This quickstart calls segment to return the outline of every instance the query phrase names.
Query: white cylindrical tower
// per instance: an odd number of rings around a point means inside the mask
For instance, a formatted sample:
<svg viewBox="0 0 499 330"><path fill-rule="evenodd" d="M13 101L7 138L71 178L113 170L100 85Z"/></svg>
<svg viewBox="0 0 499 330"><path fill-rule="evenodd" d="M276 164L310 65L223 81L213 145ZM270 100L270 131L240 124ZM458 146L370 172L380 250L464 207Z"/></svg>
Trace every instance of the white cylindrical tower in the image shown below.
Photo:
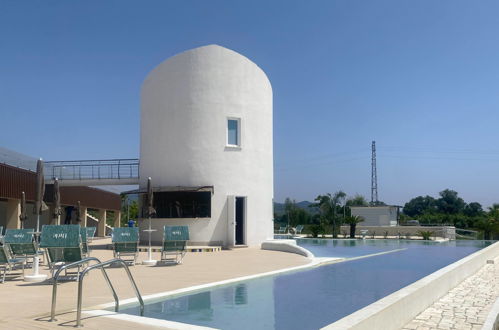
<svg viewBox="0 0 499 330"><path fill-rule="evenodd" d="M150 176L155 188L155 202L159 217L152 222L158 231L154 240L160 242L163 225L188 225L192 242L202 244L255 245L273 237L273 175L272 88L267 76L258 66L245 57L233 51L217 45L209 45L184 52L163 62L148 75L142 87L141 106L140 187L144 188ZM206 197L206 187L210 187L211 197ZM204 195L200 200L196 193L202 190Z"/></svg>

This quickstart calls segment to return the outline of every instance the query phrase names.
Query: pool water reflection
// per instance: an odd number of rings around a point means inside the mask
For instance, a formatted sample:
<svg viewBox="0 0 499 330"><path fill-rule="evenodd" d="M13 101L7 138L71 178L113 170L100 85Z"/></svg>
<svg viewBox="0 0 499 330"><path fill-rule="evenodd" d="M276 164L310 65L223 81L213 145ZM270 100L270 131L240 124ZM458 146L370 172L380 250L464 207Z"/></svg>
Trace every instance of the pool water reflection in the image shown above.
<svg viewBox="0 0 499 330"><path fill-rule="evenodd" d="M206 290L146 305L144 316L223 329L317 329L333 322L429 274L490 244L482 241L456 241L445 243L402 241L370 241L324 240L299 240L299 245L312 250L320 256L357 256L403 248L408 248L402 251L313 268L308 270L261 278ZM138 307L133 307L121 311L138 315Z"/></svg>
<svg viewBox="0 0 499 330"><path fill-rule="evenodd" d="M466 245L469 243L460 243L466 241L450 241L444 242L389 239L317 239L297 239L297 244L309 250L317 257L344 257L346 258L362 256L399 249L411 247L429 246L440 246L451 247Z"/></svg>

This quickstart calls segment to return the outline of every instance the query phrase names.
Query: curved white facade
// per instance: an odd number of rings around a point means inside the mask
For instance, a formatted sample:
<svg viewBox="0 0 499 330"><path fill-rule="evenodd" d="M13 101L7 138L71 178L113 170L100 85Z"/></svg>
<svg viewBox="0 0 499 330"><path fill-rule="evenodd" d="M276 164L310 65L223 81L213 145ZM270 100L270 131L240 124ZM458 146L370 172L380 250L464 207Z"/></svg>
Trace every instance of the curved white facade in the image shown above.
<svg viewBox="0 0 499 330"><path fill-rule="evenodd" d="M141 105L140 186L144 189L148 177L152 177L153 187L192 186L214 186L211 202L211 217L195 219L153 219L153 226L158 230L153 241L160 241L162 225L189 225L191 241L203 244L209 243L230 246L234 245L234 202L232 196L245 197L244 244L255 245L273 237L273 176L272 89L268 78L258 66L245 57L231 50L215 45L209 45L184 52L163 62L148 75L142 86ZM230 118L239 120L239 137L240 147L227 146L227 122Z"/></svg>

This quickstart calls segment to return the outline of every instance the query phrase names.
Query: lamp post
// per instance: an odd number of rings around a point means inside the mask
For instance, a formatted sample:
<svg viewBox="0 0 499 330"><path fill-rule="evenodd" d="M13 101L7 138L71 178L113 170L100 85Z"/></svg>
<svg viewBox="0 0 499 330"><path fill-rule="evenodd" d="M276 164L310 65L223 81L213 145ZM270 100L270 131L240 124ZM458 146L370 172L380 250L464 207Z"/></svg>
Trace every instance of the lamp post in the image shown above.
<svg viewBox="0 0 499 330"><path fill-rule="evenodd" d="M39 271L39 256L38 258L39 250L38 250L40 231L40 216L43 211L47 210L47 207L43 200L44 196L45 188L43 168L43 162L40 158L37 163L36 182L36 186L35 205L34 212L37 216L36 231L34 232L35 240L35 255L33 259L33 274L24 276L24 281L29 282L42 282L47 278L47 274L40 274Z"/></svg>

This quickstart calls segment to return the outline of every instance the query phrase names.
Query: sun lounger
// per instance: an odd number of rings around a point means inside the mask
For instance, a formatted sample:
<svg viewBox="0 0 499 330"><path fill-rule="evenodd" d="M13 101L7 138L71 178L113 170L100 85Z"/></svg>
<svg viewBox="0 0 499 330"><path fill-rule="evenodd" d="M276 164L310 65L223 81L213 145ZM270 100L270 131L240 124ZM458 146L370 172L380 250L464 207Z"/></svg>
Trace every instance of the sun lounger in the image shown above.
<svg viewBox="0 0 499 330"><path fill-rule="evenodd" d="M22 272L24 277L24 267L26 260L27 259L21 258L12 258L8 249L6 245L0 247L0 268L4 268L3 269L2 283L6 282L5 281L6 274L11 272L10 271L17 265L21 265L22 267Z"/></svg>
<svg viewBox="0 0 499 330"><path fill-rule="evenodd" d="M189 233L188 226L164 226L163 245L162 243L161 260L163 262L173 261L180 265L186 253L186 244L189 239Z"/></svg>
<svg viewBox="0 0 499 330"><path fill-rule="evenodd" d="M81 227L80 230L81 239L82 243L82 251L84 255L84 257L88 257L90 253L90 250L88 244L88 233L87 228L83 227Z"/></svg>
<svg viewBox="0 0 499 330"><path fill-rule="evenodd" d="M285 234L287 229L287 226L281 226L278 231L278 234Z"/></svg>
<svg viewBox="0 0 499 330"><path fill-rule="evenodd" d="M114 253L114 258L119 258L125 261L131 261L134 266L138 256L139 234L138 227L117 227L112 229L112 241ZM128 259L123 259L127 256L131 256L134 258L132 260Z"/></svg>
<svg viewBox="0 0 499 330"><path fill-rule="evenodd" d="M4 237L3 238L4 245L8 248L10 254L14 259L21 258L27 259L32 258L36 257L37 251L36 243L33 238L34 229L7 229ZM39 255L43 255L44 253L38 252Z"/></svg>
<svg viewBox="0 0 499 330"><path fill-rule="evenodd" d="M93 239L96 231L96 227L85 227L86 231L87 238L88 242L92 242Z"/></svg>
<svg viewBox="0 0 499 330"><path fill-rule="evenodd" d="M78 225L44 225L42 228L40 247L45 248L47 251L49 266L54 274L58 266L60 266L82 260L84 257L82 240L80 226ZM78 265L78 273L79 273L81 265Z"/></svg>
<svg viewBox="0 0 499 330"><path fill-rule="evenodd" d="M298 225L295 229L295 234L301 234L304 228L304 226L302 225Z"/></svg>

